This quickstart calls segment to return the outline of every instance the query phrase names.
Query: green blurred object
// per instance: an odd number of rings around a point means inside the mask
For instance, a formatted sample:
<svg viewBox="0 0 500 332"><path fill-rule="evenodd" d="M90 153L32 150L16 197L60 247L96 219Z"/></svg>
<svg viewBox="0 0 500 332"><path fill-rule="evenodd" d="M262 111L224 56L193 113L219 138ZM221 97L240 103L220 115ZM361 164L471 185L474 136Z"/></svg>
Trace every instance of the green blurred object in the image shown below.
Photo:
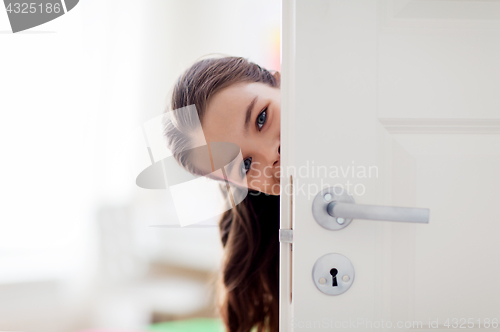
<svg viewBox="0 0 500 332"><path fill-rule="evenodd" d="M194 318L190 319L158 323L150 325L148 331L153 332L225 332L224 326L220 318Z"/></svg>

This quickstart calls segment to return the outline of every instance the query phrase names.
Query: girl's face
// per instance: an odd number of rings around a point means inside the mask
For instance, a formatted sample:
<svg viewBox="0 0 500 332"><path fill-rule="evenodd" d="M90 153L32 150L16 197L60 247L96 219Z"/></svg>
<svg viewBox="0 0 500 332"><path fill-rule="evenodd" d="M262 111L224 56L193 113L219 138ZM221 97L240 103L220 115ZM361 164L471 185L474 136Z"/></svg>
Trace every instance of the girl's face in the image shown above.
<svg viewBox="0 0 500 332"><path fill-rule="evenodd" d="M248 188L272 195L279 195L280 187L280 90L263 83L236 83L222 90L213 96L208 105L203 120L202 127L207 143L214 142L228 142L236 144L240 147L242 156L241 165L234 166L242 177L246 174Z"/></svg>

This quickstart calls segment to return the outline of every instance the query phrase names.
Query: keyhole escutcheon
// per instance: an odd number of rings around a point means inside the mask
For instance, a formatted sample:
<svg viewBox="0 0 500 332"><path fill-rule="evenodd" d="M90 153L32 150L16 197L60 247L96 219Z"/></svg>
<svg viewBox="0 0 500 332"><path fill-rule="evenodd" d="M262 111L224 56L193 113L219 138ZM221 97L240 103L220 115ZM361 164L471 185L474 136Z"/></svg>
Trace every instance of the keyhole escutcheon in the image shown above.
<svg viewBox="0 0 500 332"><path fill-rule="evenodd" d="M338 270L336 268L332 268L330 271L330 273L332 276L332 286L338 286L337 279Z"/></svg>
<svg viewBox="0 0 500 332"><path fill-rule="evenodd" d="M317 259L312 270L312 280L319 291L327 295L340 295L349 289L353 283L355 275L354 271L354 267L347 257L338 253L327 253Z"/></svg>

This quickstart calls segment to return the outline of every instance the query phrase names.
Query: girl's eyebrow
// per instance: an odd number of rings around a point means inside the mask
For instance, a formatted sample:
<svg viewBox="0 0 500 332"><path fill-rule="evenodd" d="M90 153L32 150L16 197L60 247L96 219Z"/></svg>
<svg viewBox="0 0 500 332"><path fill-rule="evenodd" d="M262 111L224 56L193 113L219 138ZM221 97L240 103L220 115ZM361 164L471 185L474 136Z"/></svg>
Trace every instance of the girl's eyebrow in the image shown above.
<svg viewBox="0 0 500 332"><path fill-rule="evenodd" d="M248 106L246 110L246 114L244 126L244 134L247 135L250 122L250 120L253 108L256 103L258 99L258 96L255 96Z"/></svg>

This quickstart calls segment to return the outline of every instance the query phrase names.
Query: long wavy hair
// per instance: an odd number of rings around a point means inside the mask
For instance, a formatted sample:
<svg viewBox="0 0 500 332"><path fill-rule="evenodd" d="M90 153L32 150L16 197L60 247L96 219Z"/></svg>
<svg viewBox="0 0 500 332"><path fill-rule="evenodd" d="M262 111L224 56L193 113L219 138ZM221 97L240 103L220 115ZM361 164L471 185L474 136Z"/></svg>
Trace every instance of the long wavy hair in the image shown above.
<svg viewBox="0 0 500 332"><path fill-rule="evenodd" d="M278 240L279 224L279 196L268 195L250 189L248 195L236 206L222 214L219 224L220 237L224 251L220 274L216 284L217 308L228 332L247 332L256 327L258 332L268 331L279 332L279 244ZM174 110L194 104L201 124L208 104L216 93L233 84L243 82L260 82L275 88L280 88L280 79L279 72L274 73L242 57L226 57L204 59L196 62L181 75L174 86L170 103L166 110ZM164 123L164 134L169 148L179 164L193 174L203 174L182 152L192 144L190 132L196 125L190 116L183 117L181 112L175 112L175 118Z"/></svg>

